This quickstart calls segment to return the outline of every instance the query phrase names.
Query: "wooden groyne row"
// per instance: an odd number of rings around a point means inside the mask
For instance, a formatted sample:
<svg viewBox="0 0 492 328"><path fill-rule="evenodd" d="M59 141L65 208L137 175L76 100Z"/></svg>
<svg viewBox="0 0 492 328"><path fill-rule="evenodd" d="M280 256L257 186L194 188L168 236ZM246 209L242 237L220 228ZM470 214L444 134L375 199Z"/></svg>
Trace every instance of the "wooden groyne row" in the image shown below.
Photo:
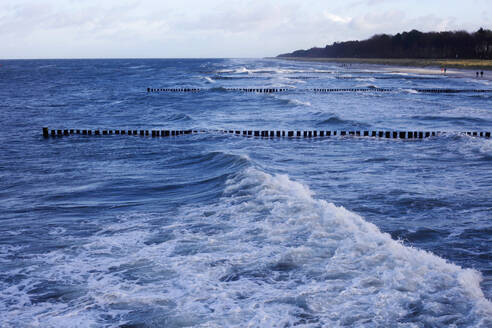
<svg viewBox="0 0 492 328"><path fill-rule="evenodd" d="M50 129L43 127L43 135L45 138L78 135L100 136L113 135L122 135L160 137L165 137L203 133L223 133L251 137L276 138L281 138L285 137L292 138L319 138L335 136L372 137L376 138L401 139L421 139L451 134L490 138L491 132L478 131L470 132L452 132L430 131L349 131L330 130L328 131L310 130L213 130L127 130L111 129L107 130L75 129Z"/></svg>
<svg viewBox="0 0 492 328"><path fill-rule="evenodd" d="M221 90L228 91L262 93L275 93L293 91L293 90L298 91L321 92L327 93L342 92L387 92L402 91L402 89L384 88L324 88L302 89L280 88L220 88ZM487 93L492 92L492 89L453 89L445 88L447 89L425 88L412 88L411 90L421 93ZM219 89L179 88L147 88L147 93L164 92L198 92L218 90Z"/></svg>
<svg viewBox="0 0 492 328"><path fill-rule="evenodd" d="M185 130L137 130L115 129L102 130L96 129L95 130L89 129L49 129L45 127L43 129L43 137L55 137L77 135L99 136L102 135L123 135L144 136L161 137L182 135L195 133L199 133L199 131Z"/></svg>

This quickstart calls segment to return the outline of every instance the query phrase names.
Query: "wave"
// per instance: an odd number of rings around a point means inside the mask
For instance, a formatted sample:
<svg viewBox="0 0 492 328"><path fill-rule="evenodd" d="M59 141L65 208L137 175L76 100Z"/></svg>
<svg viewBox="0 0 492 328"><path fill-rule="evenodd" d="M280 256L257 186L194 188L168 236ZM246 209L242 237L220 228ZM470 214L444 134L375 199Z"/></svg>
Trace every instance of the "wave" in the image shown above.
<svg viewBox="0 0 492 328"><path fill-rule="evenodd" d="M360 77L359 78L355 78L355 81L368 82L375 82L375 78L371 77L364 78Z"/></svg>
<svg viewBox="0 0 492 328"><path fill-rule="evenodd" d="M227 88L223 87L214 87L209 89L211 90L209 91L220 92L226 92L228 91Z"/></svg>
<svg viewBox="0 0 492 328"><path fill-rule="evenodd" d="M289 77L279 77L281 78L277 78L277 80L284 82L288 84L304 84L308 82L302 79L293 79Z"/></svg>
<svg viewBox="0 0 492 328"><path fill-rule="evenodd" d="M257 68L253 69L242 66L241 67L232 69L223 69L215 71L217 73L242 74L300 74L304 73L317 74L334 74L335 72L330 70L314 69L292 69L273 67L269 67Z"/></svg>
<svg viewBox="0 0 492 328"><path fill-rule="evenodd" d="M306 106L310 107L311 105L312 104L308 101L303 101L296 99L289 99L289 103L296 105L305 106Z"/></svg>
<svg viewBox="0 0 492 328"><path fill-rule="evenodd" d="M329 126L344 127L348 127L367 128L371 126L368 124L352 120L343 119L337 116L337 115L333 115L326 118L325 118L317 123L316 125L319 126ZM324 116L326 114L324 113L316 113L316 114Z"/></svg>
<svg viewBox="0 0 492 328"><path fill-rule="evenodd" d="M471 79L472 78L468 78L464 80L468 83L470 83L479 84L488 86L492 85L492 81L484 79L479 79L475 78Z"/></svg>
<svg viewBox="0 0 492 328"><path fill-rule="evenodd" d="M170 114L166 119L168 121L191 121L192 119L189 115L181 113Z"/></svg>
<svg viewBox="0 0 492 328"><path fill-rule="evenodd" d="M244 74L263 73L274 73L283 71L280 69L273 69L275 68L269 69L249 69L243 66L235 69L228 69L218 70L215 72L219 73L223 73L240 74Z"/></svg>
<svg viewBox="0 0 492 328"><path fill-rule="evenodd" d="M336 79L356 79L354 80L363 79L367 79L388 80L395 79L402 80L435 80L440 79L440 77L430 76L400 76L370 76L372 77L364 76L363 76L341 75L343 76L336 76Z"/></svg>
<svg viewBox="0 0 492 328"><path fill-rule="evenodd" d="M297 79L304 80L313 79L317 79L320 77L314 76L288 76L285 78L292 79Z"/></svg>
<svg viewBox="0 0 492 328"><path fill-rule="evenodd" d="M472 158L474 157L478 159L488 161L492 160L492 140L488 139L478 138L467 136L460 135L460 142L458 146L454 145L449 147L451 151L457 152L463 155L463 158Z"/></svg>
<svg viewBox="0 0 492 328"><path fill-rule="evenodd" d="M303 184L293 181L286 175L271 175L249 166L226 180L222 198L210 205L182 207L176 216L137 212L119 217L117 221L107 224L90 237L76 240L77 247L61 249L38 255L31 259L36 265L21 270L16 285L0 289L0 321L13 326L27 322L48 327L123 325L136 326L310 326L365 326L368 322L376 326L412 326L416 323L436 327L461 326L486 327L491 323L492 304L485 299L479 285L482 277L476 270L461 268L430 253L403 245L356 214L315 197L314 192ZM23 250L7 248L0 251L2 261Z"/></svg>
<svg viewBox="0 0 492 328"><path fill-rule="evenodd" d="M411 117L413 119L425 121L426 121L449 122L458 124L467 123L479 123L481 124L488 123L490 122L486 119L476 117L458 116L448 116L426 115L416 115Z"/></svg>
<svg viewBox="0 0 492 328"><path fill-rule="evenodd" d="M271 77L255 76L228 76L220 75L216 75L212 77L215 80L233 80L252 79L268 79Z"/></svg>
<svg viewBox="0 0 492 328"><path fill-rule="evenodd" d="M128 69L138 69L147 68L150 66L144 65L138 65L134 66L130 66L126 68Z"/></svg>
<svg viewBox="0 0 492 328"><path fill-rule="evenodd" d="M476 149L479 154L485 159L491 160L492 158L492 141L490 140L481 140L481 142Z"/></svg>
<svg viewBox="0 0 492 328"><path fill-rule="evenodd" d="M354 87L359 88L363 88L374 89L378 89L379 87L375 85L371 84L358 84Z"/></svg>
<svg viewBox="0 0 492 328"><path fill-rule="evenodd" d="M51 64L47 65L42 65L38 67L38 69L42 69L56 67L56 65L54 64Z"/></svg>
<svg viewBox="0 0 492 328"><path fill-rule="evenodd" d="M282 98L277 96L273 96L273 98L283 103L291 105L300 106L305 106L310 107L312 106L310 102L308 101L303 101L296 99Z"/></svg>
<svg viewBox="0 0 492 328"><path fill-rule="evenodd" d="M217 82L213 79L209 77L204 77L205 80L209 83L215 83Z"/></svg>

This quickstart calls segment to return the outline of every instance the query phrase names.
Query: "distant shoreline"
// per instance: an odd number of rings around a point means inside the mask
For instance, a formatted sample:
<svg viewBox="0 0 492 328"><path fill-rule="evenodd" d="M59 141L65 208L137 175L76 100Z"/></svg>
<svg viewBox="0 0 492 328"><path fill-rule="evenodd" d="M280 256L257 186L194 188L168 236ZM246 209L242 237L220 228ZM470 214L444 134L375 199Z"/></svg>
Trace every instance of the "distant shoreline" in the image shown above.
<svg viewBox="0 0 492 328"><path fill-rule="evenodd" d="M397 66L422 67L435 67L439 68L443 67L450 68L455 68L471 70L492 70L492 60L466 59L402 59L380 58L326 58L304 57L273 57L270 59L276 59L298 61L321 62L328 62L352 64L371 64Z"/></svg>

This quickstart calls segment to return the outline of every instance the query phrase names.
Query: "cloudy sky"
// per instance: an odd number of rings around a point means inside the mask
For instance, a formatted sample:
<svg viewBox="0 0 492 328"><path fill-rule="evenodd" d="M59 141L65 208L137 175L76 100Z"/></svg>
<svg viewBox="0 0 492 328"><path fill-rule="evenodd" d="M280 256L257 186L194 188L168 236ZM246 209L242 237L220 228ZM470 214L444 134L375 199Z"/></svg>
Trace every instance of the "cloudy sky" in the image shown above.
<svg viewBox="0 0 492 328"><path fill-rule="evenodd" d="M253 0L247 1L235 0L0 0L0 58L127 58L150 57L154 58L199 57L264 57L339 41L367 38L376 33L394 33L416 29L423 31L462 30L474 31L481 27L492 29L492 0L303 0Z"/></svg>

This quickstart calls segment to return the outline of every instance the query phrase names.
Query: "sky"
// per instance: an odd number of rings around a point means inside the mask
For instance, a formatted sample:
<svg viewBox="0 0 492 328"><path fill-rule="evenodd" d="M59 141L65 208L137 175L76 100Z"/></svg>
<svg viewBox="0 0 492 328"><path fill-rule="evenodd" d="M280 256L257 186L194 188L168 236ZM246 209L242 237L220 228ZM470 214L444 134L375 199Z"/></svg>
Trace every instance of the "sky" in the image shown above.
<svg viewBox="0 0 492 328"><path fill-rule="evenodd" d="M25 58L238 58L246 57L253 58L274 56L299 49L307 49L315 46L323 47L336 41L360 40L382 33L393 34L414 29L425 31L459 30L476 31L481 27L492 29L492 0L295 0L226 0L44 0L0 0L0 59Z"/></svg>

